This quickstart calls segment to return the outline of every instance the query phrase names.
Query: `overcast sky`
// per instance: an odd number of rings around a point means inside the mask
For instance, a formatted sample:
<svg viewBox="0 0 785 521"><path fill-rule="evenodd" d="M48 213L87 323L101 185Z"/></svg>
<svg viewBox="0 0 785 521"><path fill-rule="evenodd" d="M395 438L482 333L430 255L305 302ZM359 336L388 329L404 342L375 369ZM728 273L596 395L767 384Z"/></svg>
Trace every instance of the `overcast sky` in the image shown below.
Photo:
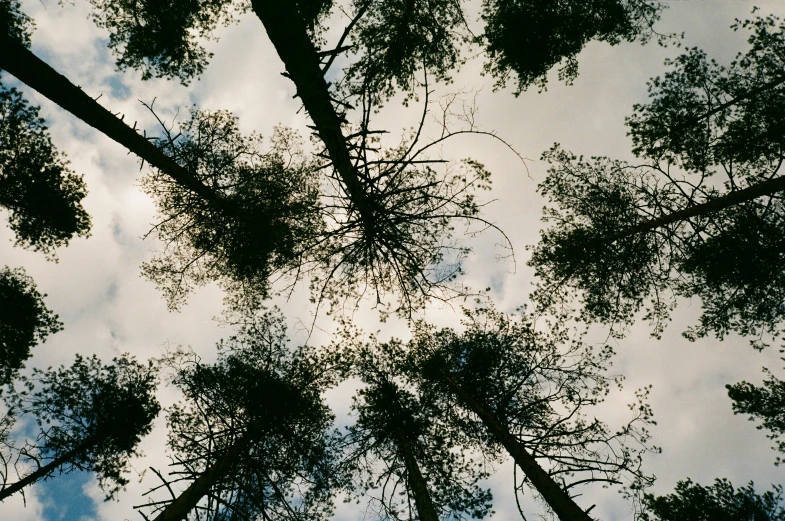
<svg viewBox="0 0 785 521"><path fill-rule="evenodd" d="M25 266L66 328L35 349L27 368L70 364L75 353L97 354L106 361L124 351L143 359L160 355L166 344L191 346L207 360L213 359L215 341L232 333L211 319L222 312L221 291L212 286L196 290L180 313L170 313L155 285L140 277L140 265L160 245L141 238L155 218L153 203L138 189L139 163L121 147L23 86L30 102L40 105L57 147L67 154L75 171L84 175L90 193L84 203L93 220L92 235L58 251L59 263L47 262L41 255L13 248L11 230L0 228L0 265ZM510 312L525 302L532 283L525 247L537 241L542 204L534 190L547 169L538 156L555 142L576 153L630 159L630 142L622 122L634 103L646 101L646 79L663 73L663 59L677 55L678 49L648 45L591 43L579 56L580 76L570 88L551 80L546 93L528 92L515 99L510 91L493 92L491 79L480 76L481 61L469 62L442 94L459 89L477 92L478 122L483 130L495 131L527 158L528 171L514 154L491 138L463 137L444 147L445 158L471 157L485 164L493 174L493 188L485 215L507 233L515 248L517 266L508 260L497 260L499 237L491 232L473 242L475 251L466 263L464 282L475 288L489 287L497 307ZM734 416L723 385L744 379L760 384L763 365L783 374L777 349L754 352L744 339L685 341L679 334L696 318L700 303L684 301L661 341L649 338L647 325L637 325L626 339L613 344L618 353L613 369L628 377L623 391L612 394L601 418L613 427L621 423L636 389L653 383L651 401L657 421L653 440L664 452L646 459L646 470L658 477L654 492L668 493L679 479L690 477L704 485L721 476L740 486L752 480L761 488L783 481L783 469L774 466L770 441L744 417ZM236 113L245 132L256 130L269 136L275 125L293 126L307 135L307 120L293 96L295 87L279 73L284 69L256 17L247 14L238 24L219 31L220 41L208 43L215 56L203 77L188 88L164 80L141 81L137 72L118 73L106 47L107 35L89 22L87 1L61 8L55 0L24 0L22 9L36 21L32 50L92 96L102 95L101 104L154 132L154 121L138 100L152 102L168 118L194 104L205 110L226 109ZM113 520L142 518L131 508L156 480L149 471L140 484L137 476L116 501L106 503L91 474L73 474L29 488L26 507L19 496L2 504L0 517L11 520ZM745 35L729 29L735 18L747 18L754 4L764 13L785 14L785 2L671 1L658 28L662 32L685 32L684 45L701 47L723 64L745 48ZM580 504L598 503L592 514L606 521L630 519L630 509L615 492L587 488ZM512 466L503 464L490 482L496 498L494 519L503 520L517 516L512 495ZM133 464L139 472L150 466L166 469L164 414L141 446L146 456ZM304 338L303 324L311 324L313 310L302 290L288 301L274 300L285 312L294 338ZM415 124L417 113L392 102L377 118L376 127L398 132ZM394 320L380 327L371 311L357 313L357 324L372 331L382 327L381 338L409 335L405 323ZM426 312L429 319L448 326L457 322L455 310L435 305ZM345 414L351 389L346 386L330 393L330 401L340 418ZM311 343L327 343L332 325L328 317L319 317ZM340 505L336 519L361 519L363 514ZM541 508L526 497L524 503L534 520ZM160 400L167 405L177 396L163 387ZM605 339L601 330L593 332L597 342Z"/></svg>

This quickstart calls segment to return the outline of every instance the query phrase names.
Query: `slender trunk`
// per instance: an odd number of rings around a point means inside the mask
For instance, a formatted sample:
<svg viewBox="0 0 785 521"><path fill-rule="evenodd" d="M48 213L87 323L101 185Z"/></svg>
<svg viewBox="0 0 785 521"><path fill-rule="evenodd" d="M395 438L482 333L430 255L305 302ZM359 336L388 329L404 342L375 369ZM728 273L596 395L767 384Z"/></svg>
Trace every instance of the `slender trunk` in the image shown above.
<svg viewBox="0 0 785 521"><path fill-rule="evenodd" d="M729 207L753 200L760 197L777 193L785 190L785 176L773 179L739 190L731 191L726 195L669 214L626 229L616 234L600 239L601 243L611 243L635 235L648 232L660 227L682 221L694 217L715 213Z"/></svg>
<svg viewBox="0 0 785 521"><path fill-rule="evenodd" d="M41 479L45 478L61 466L72 461L92 445L94 444L94 438L89 438L78 445L73 449L52 460L51 462L39 468L39 469L0 491L0 501L2 501L25 487L34 483Z"/></svg>
<svg viewBox="0 0 785 521"><path fill-rule="evenodd" d="M400 421L395 428L395 435L402 453L408 477L408 484L414 498L415 505L420 521L438 521L438 516L429 492L426 481L422 474L413 452L412 448Z"/></svg>
<svg viewBox="0 0 785 521"><path fill-rule="evenodd" d="M224 478L240 458L251 443L255 441L259 435L262 428L261 424L256 424L251 426L248 431L209 467L183 492L155 517L152 521L183 521L189 513L209 491L213 486Z"/></svg>
<svg viewBox="0 0 785 521"><path fill-rule="evenodd" d="M438 516L427 486L427 481L423 476L407 433L405 429L405 413L401 409L396 390L392 383L382 384L390 405L393 409L393 433L403 457L405 467L407 471L408 487L414 498L415 505L420 521L438 521Z"/></svg>
<svg viewBox="0 0 785 521"><path fill-rule="evenodd" d="M267 33L286 69L286 74L294 83L300 98L326 148L334 167L340 176L348 195L358 210L364 225L368 229L373 227L373 216L369 206L366 194L352 161L341 127L341 120L332 103L328 87L322 72L317 51L310 39L305 25L292 0L251 0L252 8L263 24Z"/></svg>
<svg viewBox="0 0 785 521"><path fill-rule="evenodd" d="M191 190L203 198L229 211L237 210L232 204L204 185L191 173L165 154L146 138L98 103L83 91L39 58L23 45L7 37L0 35L0 68L5 70L30 87L75 116L117 142L173 179L179 184Z"/></svg>
<svg viewBox="0 0 785 521"><path fill-rule="evenodd" d="M442 371L442 377L449 387L462 402L472 411L477 414L496 439L502 444L535 488L561 521L592 521L591 517L573 501L569 494L558 485L518 440L498 419L486 406L477 400L459 384L452 377L448 372Z"/></svg>

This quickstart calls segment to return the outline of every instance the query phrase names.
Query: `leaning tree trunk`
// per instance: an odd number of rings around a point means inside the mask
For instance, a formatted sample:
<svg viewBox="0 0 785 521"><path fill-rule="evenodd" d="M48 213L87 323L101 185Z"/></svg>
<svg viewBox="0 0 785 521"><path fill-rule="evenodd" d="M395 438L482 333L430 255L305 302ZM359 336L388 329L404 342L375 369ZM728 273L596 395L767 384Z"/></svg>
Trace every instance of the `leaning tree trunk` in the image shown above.
<svg viewBox="0 0 785 521"><path fill-rule="evenodd" d="M211 488L222 480L232 469L249 446L256 441L262 429L262 425L258 423L251 426L248 431L199 476L189 487L170 503L155 517L152 521L181 521L186 519L188 514L194 509L202 498L208 494Z"/></svg>
<svg viewBox="0 0 785 521"><path fill-rule="evenodd" d="M774 194L785 190L785 176L759 183L755 185L739 190L735 190L723 196L711 199L706 202L685 208L625 229L616 234L599 239L599 243L603 244L610 243L639 234L649 232L658 228L694 217L715 213L727 208L765 196Z"/></svg>
<svg viewBox="0 0 785 521"><path fill-rule="evenodd" d="M173 179L179 184L191 190L206 200L225 210L237 213L235 206L205 185L191 173L165 154L149 140L98 103L78 87L39 58L22 44L6 36L0 35L0 69L6 70L16 78L75 116L117 142Z"/></svg>
<svg viewBox="0 0 785 521"><path fill-rule="evenodd" d="M489 409L486 405L477 400L467 391L446 371L441 371L442 378L456 396L473 412L479 417L492 434L504 447L535 488L561 521L592 521L591 517L575 503L568 493L559 486L520 442L499 420Z"/></svg>
<svg viewBox="0 0 785 521"><path fill-rule="evenodd" d="M88 449L95 444L94 439L90 438L77 445L76 447L55 458L49 463L39 468L34 472L26 476L20 480L0 490L0 502L15 493L20 491L25 487L47 477L61 466L71 462Z"/></svg>
<svg viewBox="0 0 785 521"><path fill-rule="evenodd" d="M341 128L341 118L335 110L330 93L321 68L318 55L294 1L290 0L251 0L252 8L263 24L267 33L286 69L286 74L294 83L300 98L326 148L333 165L341 178L348 195L360 214L363 223L367 230L373 228L374 218L365 191L352 160L346 140Z"/></svg>

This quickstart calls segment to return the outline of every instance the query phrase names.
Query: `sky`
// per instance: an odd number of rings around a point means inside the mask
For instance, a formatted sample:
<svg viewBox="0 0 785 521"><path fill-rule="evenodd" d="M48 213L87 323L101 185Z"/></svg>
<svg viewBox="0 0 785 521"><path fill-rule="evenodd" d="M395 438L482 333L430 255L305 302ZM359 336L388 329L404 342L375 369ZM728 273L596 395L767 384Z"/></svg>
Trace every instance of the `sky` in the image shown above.
<svg viewBox="0 0 785 521"><path fill-rule="evenodd" d="M222 313L222 293L215 285L197 289L181 312L170 312L155 285L140 276L140 266L161 245L142 237L155 220L155 206L139 188L140 164L121 147L22 85L30 102L40 105L56 146L67 155L74 170L84 176L89 192L84 204L93 219L92 235L58 250L58 263L47 261L42 255L12 247L13 235L7 227L0 228L0 257L3 265L24 266L66 328L35 348L27 369L70 364L75 354L98 355L106 361L126 351L141 359L160 356L169 345L189 345L207 361L215 357L215 342L232 332L214 319ZM494 91L492 79L481 75L482 60L469 61L449 85L436 87L439 94L462 91L466 100L476 99L478 126L499 135L526 159L525 164L499 141L476 136L457 138L443 147L444 158L476 158L492 172L493 188L483 214L508 234L517 261L499 258L501 237L490 231L468 243L475 249L464 265L463 283L475 288L488 288L497 308L510 312L525 303L533 282L526 246L537 243L543 202L535 192L548 167L538 157L556 142L577 154L632 159L624 122L634 103L646 102L646 80L665 71L663 61L680 53L678 48L625 43L614 47L594 41L579 55L580 73L573 86L560 85L553 74L546 92L529 91L515 98L510 89ZM663 452L646 458L645 469L658 477L653 491L660 495L672 490L677 481L688 477L705 485L722 476L739 486L754 481L761 490L773 483L783 483L783 469L775 466L770 440L743 416L734 416L724 385L742 380L761 383L765 366L782 375L782 364L776 347L756 353L743 338L686 340L679 335L699 315L699 301L681 301L662 339L651 339L647 325L638 323L625 339L611 342L617 353L612 370L626 376L625 388L612 394L597 414L613 427L625 419L636 389L652 384L650 400L657 421L652 440ZM258 19L251 14L217 33L218 39L207 44L214 57L202 78L188 87L163 80L142 81L136 71L118 72L106 46L108 35L90 22L88 1L62 7L53 0L24 0L21 8L36 21L32 50L106 106L153 133L156 121L140 102L152 103L163 119L181 118L193 103L203 109L226 109L239 116L242 131L270 135L275 125L291 126L308 135L308 119L293 96L294 90ZM166 470L165 417L162 413L141 446L144 456L135 461L131 483L116 501L106 502L91 473L72 474L38 484L28 490L25 505L19 496L1 504L2 519L26 521L142 519L132 506L142 502L141 494L156 483L148 467ZM753 6L785 17L785 3L774 1L670 1L658 27L661 32L684 33L683 46L698 46L723 64L745 48L745 36L728 28L736 18L747 18ZM285 312L293 341L304 341L315 312L302 288L287 299L272 299ZM598 505L591 513L604 521L631 519L631 509L615 491L588 487L579 502ZM512 466L503 463L488 483L495 495L493 520L513 519L518 515L512 495ZM405 109L394 99L377 115L376 127L389 129L393 138L417 122L419 106L415 103ZM355 324L384 338L408 336L406 322L394 319L382 324L367 304L354 317ZM329 392L328 400L341 421L345 421L353 386L345 385ZM434 304L423 315L438 325L457 325L457 309ZM308 341L313 344L328 344L335 325L322 313ZM335 519L351 521L362 519L364 511L339 504ZM532 520L543 509L528 493L522 501ZM162 386L158 397L165 406L178 399L174 390ZM594 328L588 341L602 343L608 335ZM7 84L17 84L5 74Z"/></svg>

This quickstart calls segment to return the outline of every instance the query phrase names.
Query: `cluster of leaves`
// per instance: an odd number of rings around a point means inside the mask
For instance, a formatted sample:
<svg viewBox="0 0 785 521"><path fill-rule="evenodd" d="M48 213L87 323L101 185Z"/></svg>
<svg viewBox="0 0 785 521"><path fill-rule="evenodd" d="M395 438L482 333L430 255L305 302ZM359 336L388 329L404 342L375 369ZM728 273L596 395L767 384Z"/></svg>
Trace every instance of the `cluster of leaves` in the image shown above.
<svg viewBox="0 0 785 521"><path fill-rule="evenodd" d="M48 336L62 330L62 325L57 316L44 305L43 299L46 295L39 292L31 278L21 268L11 269L4 267L0 272L0 387L9 384L31 355L30 351L36 344L44 341Z"/></svg>
<svg viewBox="0 0 785 521"><path fill-rule="evenodd" d="M254 518L309 519L327 518L331 512L331 489L340 478L335 472L328 430L334 418L319 394L330 380L308 348L292 349L288 347L282 318L274 312L268 312L245 324L237 335L219 345L219 355L216 364L204 365L189 351L176 351L165 358L164 363L174 370L172 382L183 394L184 401L174 405L168 410L169 442L176 478L166 484L182 481L193 481L234 447L241 451L228 472L213 486L198 508L208 519L250 519ZM152 503L156 510L167 504L166 500Z"/></svg>
<svg viewBox="0 0 785 521"><path fill-rule="evenodd" d="M22 42L26 47L30 45L31 30L33 26L32 20L20 10L20 3L15 0L0 0L0 35L8 37L14 41Z"/></svg>
<svg viewBox="0 0 785 521"><path fill-rule="evenodd" d="M646 510L641 517L641 521L734 521L738 520L777 521L785 520L785 510L782 505L782 486L777 486L761 495L757 494L752 483L736 490L727 479L716 479L714 485L704 486L687 479L678 482L674 493L658 497L648 494L644 497Z"/></svg>
<svg viewBox="0 0 785 521"><path fill-rule="evenodd" d="M262 153L263 139L258 133L246 136L239 131L237 118L225 111L207 112L193 109L189 119L181 124L177 136L168 131L158 144L165 153L193 174L225 203L219 206L216 202L206 200L158 170L153 171L142 182L142 187L157 203L161 221L150 230L167 246L158 256L143 265L144 274L162 288L171 308L179 308L192 286L218 280L228 289L241 290L247 286L264 296L269 285L268 279L275 272L298 269L303 256L321 232L323 221L318 202L318 183L313 174L313 165L303 154L298 136L289 130L278 127L271 138L271 150Z"/></svg>
<svg viewBox="0 0 785 521"><path fill-rule="evenodd" d="M67 163L55 149L48 134L44 120L38 116L38 108L29 106L18 90L6 87L0 82L0 206L9 211L9 225L16 235L16 244L53 256L54 248L66 245L73 236L88 236L90 227L90 219L80 202L87 195L83 179L68 169Z"/></svg>
<svg viewBox="0 0 785 521"><path fill-rule="evenodd" d="M764 370L768 378L764 381L762 386L757 386L748 382L744 381L731 385L727 385L728 394L733 402L733 409L736 414L745 414L750 415L750 420L763 420L758 429L764 428L770 431L769 438L776 441L776 448L780 453L785 453L785 405L785 382L776 377L769 370ZM778 458L776 463L780 463L782 459Z"/></svg>
<svg viewBox="0 0 785 521"><path fill-rule="evenodd" d="M248 9L243 3L230 0L181 0L164 2L153 0L91 0L94 9L92 16L97 26L109 30L109 47L117 56L117 65L122 70L129 68L142 70L142 79L156 77L175 78L187 85L192 78L201 74L212 56L200 43L200 39L210 39L214 30L220 25L229 25L234 19L235 12Z"/></svg>
<svg viewBox="0 0 785 521"><path fill-rule="evenodd" d="M152 364L143 365L127 354L114 359L111 365L103 365L96 356L88 358L77 355L74 363L68 368L42 370L34 369L31 377L21 377L10 390L6 400L10 416L19 417L31 415L41 429L39 437L22 450L22 460L39 469L44 461L61 460L60 472L70 472L74 470L91 470L97 473L99 484L109 499L128 483L127 468L131 458L139 455L136 447L143 436L150 432L153 420L161 409L155 397L157 382L157 371Z"/></svg>
<svg viewBox="0 0 785 521"><path fill-rule="evenodd" d="M657 1L637 0L590 0L581 2L541 0L484 0L482 17L486 24L482 40L485 45L488 59L484 69L496 78L498 87L504 87L512 74L517 78L516 96L534 84L541 90L545 89L548 71L559 64L558 79L570 85L578 75L577 55L589 41L596 40L615 45L623 41L648 41L655 33L653 27L664 6ZM667 37L657 34L659 42L663 44Z"/></svg>
<svg viewBox="0 0 785 521"><path fill-rule="evenodd" d="M613 324L630 323L644 304L658 334L678 296L700 296L704 310L699 323L685 334L690 339L712 332L721 338L731 331L753 336L775 332L785 316L784 231L785 208L779 192L727 205L723 200L746 188L758 186L780 176L785 140L782 111L785 82L782 44L785 26L772 16L738 24L752 30L749 51L724 68L708 60L705 54L695 48L670 63L674 70L650 82L650 104L637 106L628 122L636 153L644 160L639 166L599 157L587 162L556 147L542 156L553 165L540 190L555 206L546 210L545 219L553 224L535 249L531 263L546 281L535 295L544 306L575 290L582 296L584 318ZM672 217L701 204L718 209L679 218Z"/></svg>

